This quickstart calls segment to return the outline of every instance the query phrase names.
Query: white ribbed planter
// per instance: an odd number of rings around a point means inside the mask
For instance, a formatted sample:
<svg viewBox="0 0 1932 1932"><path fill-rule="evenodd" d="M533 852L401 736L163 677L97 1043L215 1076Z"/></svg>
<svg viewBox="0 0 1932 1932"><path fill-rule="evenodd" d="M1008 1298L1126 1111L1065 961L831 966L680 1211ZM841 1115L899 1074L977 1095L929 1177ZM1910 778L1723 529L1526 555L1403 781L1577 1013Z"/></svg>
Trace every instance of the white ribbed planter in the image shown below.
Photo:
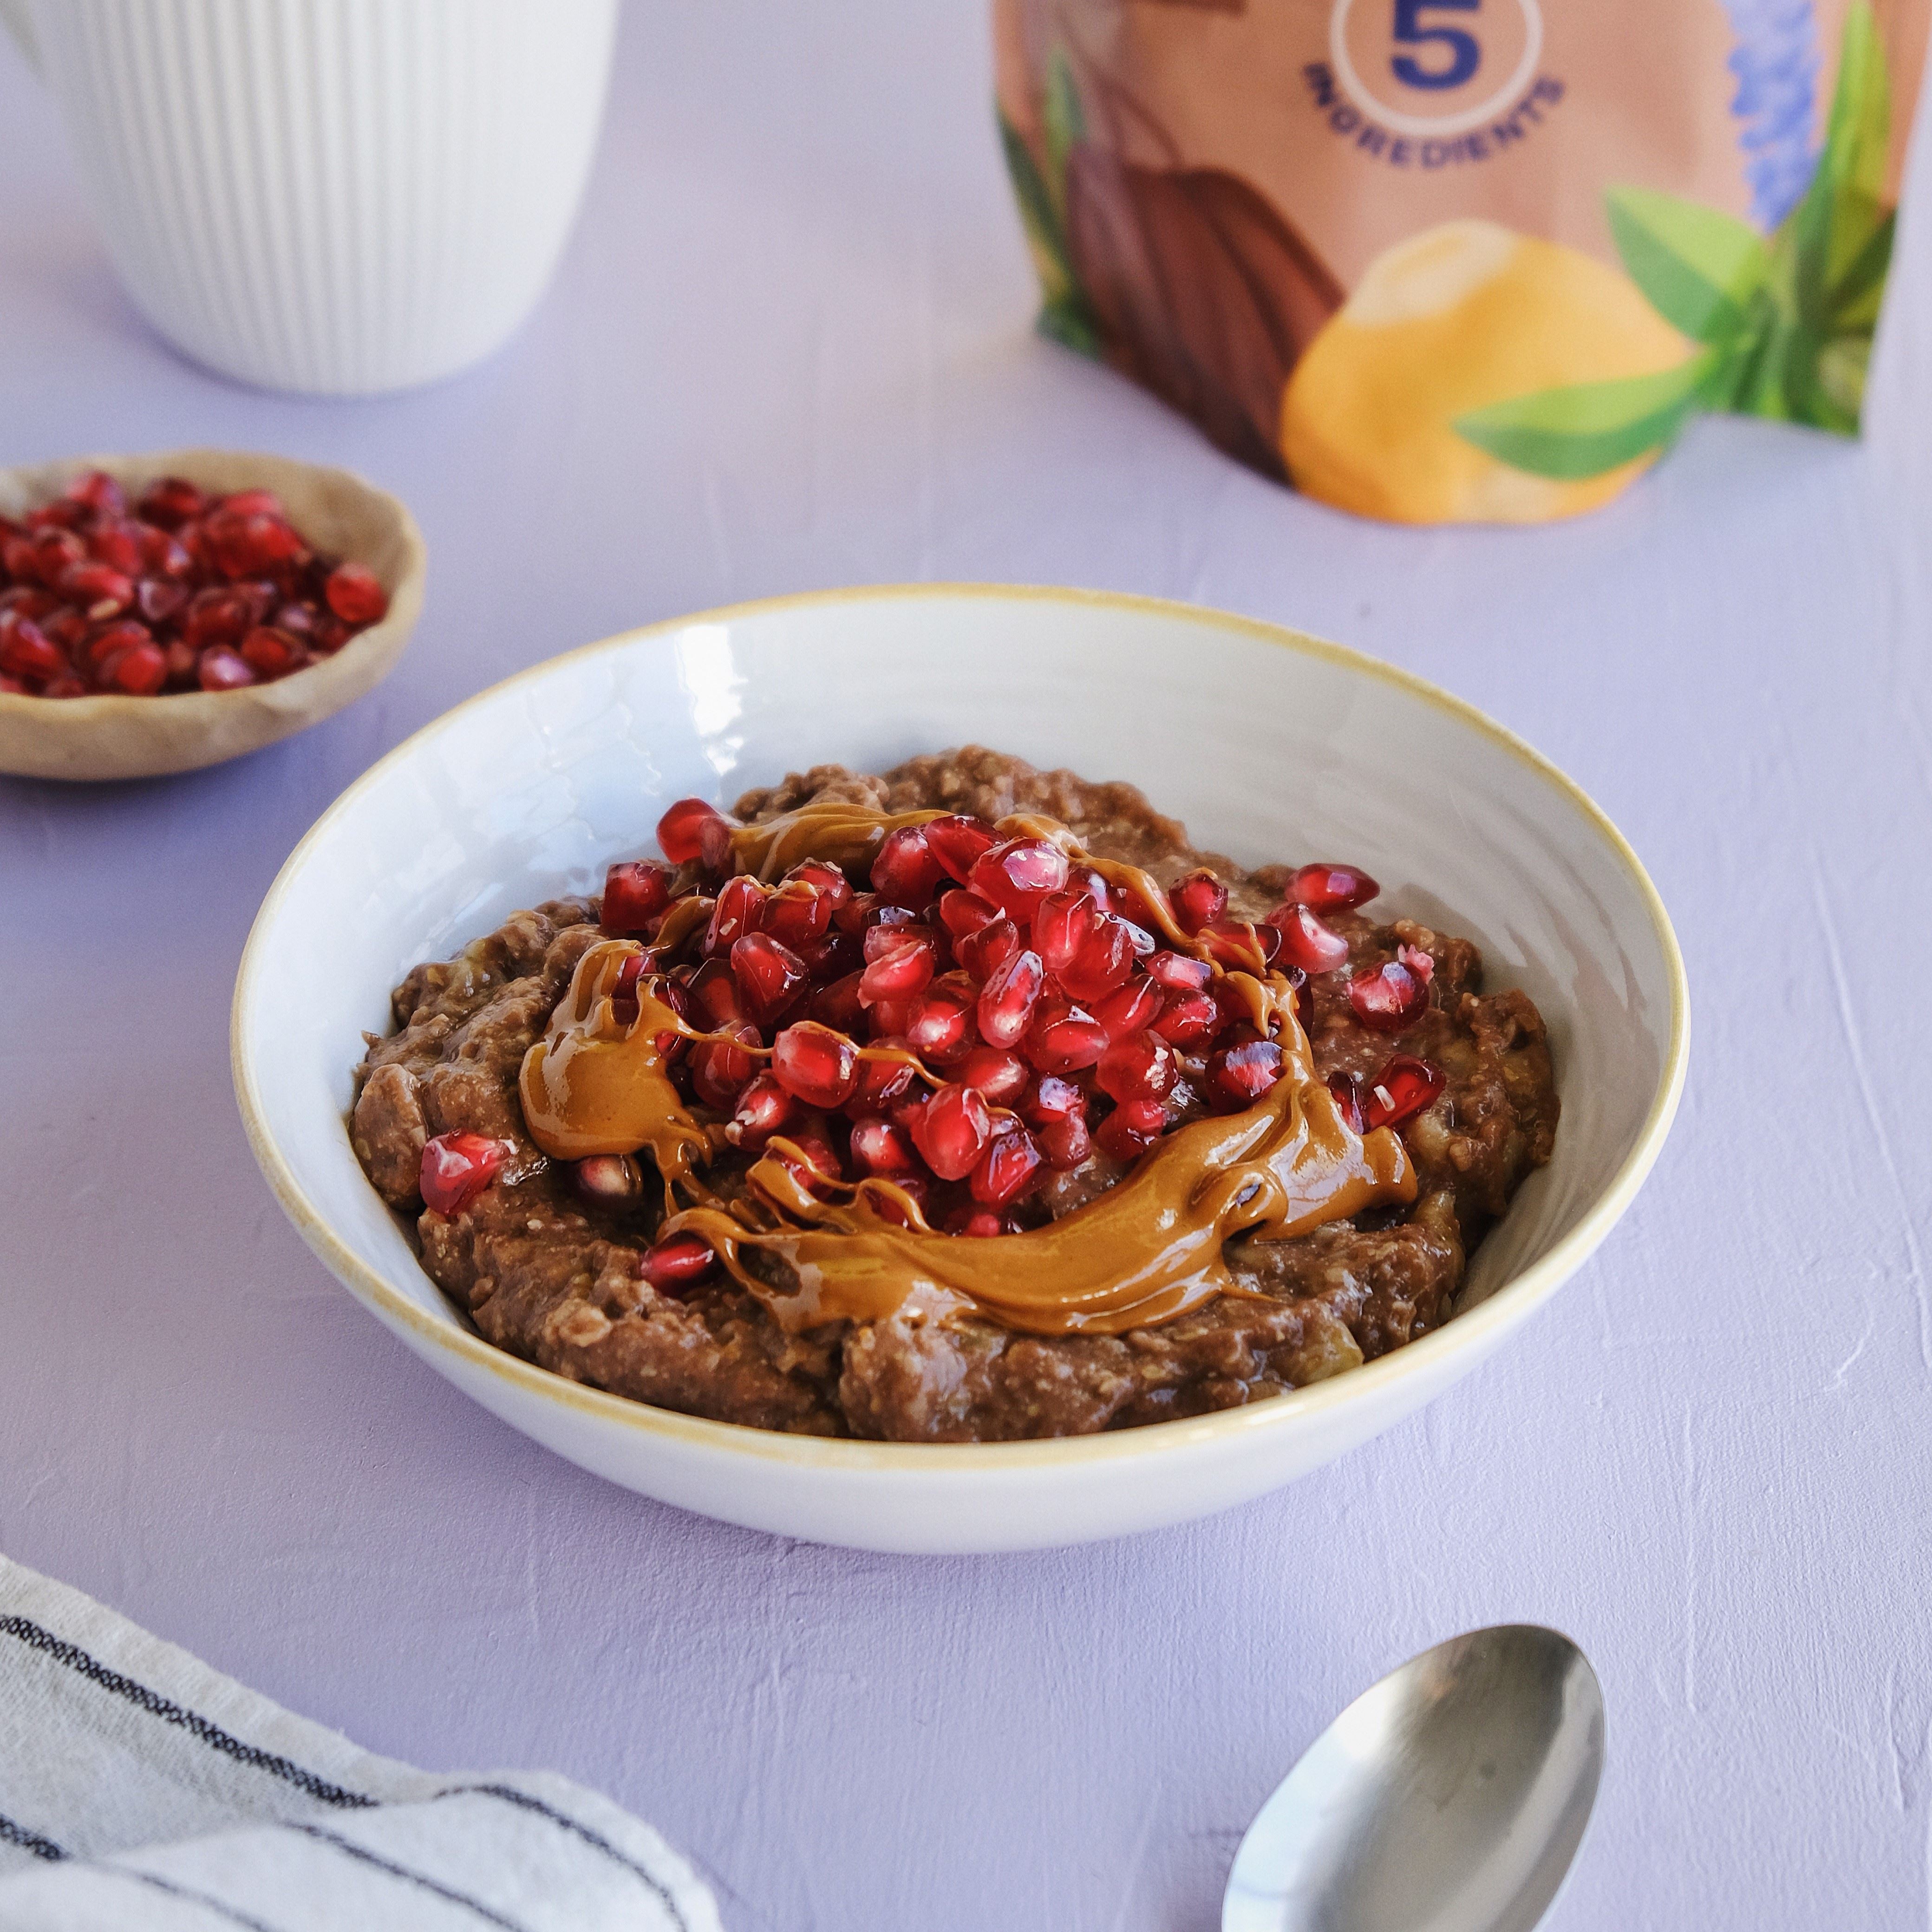
<svg viewBox="0 0 1932 1932"><path fill-rule="evenodd" d="M552 273L578 206L600 124L615 28L614 0L2 0L60 106L89 201L119 274L153 324L187 353L224 374L266 387L340 396L382 393L450 375L496 350L532 308Z"/></svg>

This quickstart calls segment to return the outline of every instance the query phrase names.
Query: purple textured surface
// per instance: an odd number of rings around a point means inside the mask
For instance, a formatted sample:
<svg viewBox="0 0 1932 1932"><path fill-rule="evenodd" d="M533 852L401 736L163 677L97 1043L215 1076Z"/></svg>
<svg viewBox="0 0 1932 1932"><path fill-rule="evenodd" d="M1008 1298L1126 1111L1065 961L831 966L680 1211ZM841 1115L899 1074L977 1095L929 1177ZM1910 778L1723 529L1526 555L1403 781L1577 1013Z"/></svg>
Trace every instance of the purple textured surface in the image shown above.
<svg viewBox="0 0 1932 1932"><path fill-rule="evenodd" d="M634 9L587 210L551 295L510 350L473 375L398 400L328 406L247 393L184 365L128 309L80 207L53 112L17 59L0 56L0 462L197 442L269 448L359 468L410 502L431 547L428 614L396 675L350 712L254 759L184 779L89 790L0 782L0 1545L372 1748L430 1766L547 1765L610 1791L700 1861L736 1932L892 1927L1204 1932L1245 1820L1328 1717L1388 1666L1444 1635L1499 1619L1553 1622L1586 1646L1609 1700L1611 1766L1558 1928L1927 1924L1932 1750L1932 1416L1922 980L1932 946L1931 170L1917 167L1862 447L1758 424L1700 424L1661 472L1594 520L1534 532L1402 532L1347 521L1240 472L1139 394L1028 333L1033 291L992 139L982 9L930 0L775 6ZM1220 1520L1115 1545L1014 1559L908 1562L791 1545L689 1518L602 1485L494 1422L389 1340L308 1256L255 1172L230 1097L225 1028L232 974L256 904L302 830L370 761L452 702L550 652L639 622L766 592L928 576L1068 581L1199 598L1376 650L1480 704L1567 767L1627 830L1675 914L1696 1001L1690 1089L1656 1174L1605 1250L1519 1342L1412 1422L1286 1492Z"/></svg>

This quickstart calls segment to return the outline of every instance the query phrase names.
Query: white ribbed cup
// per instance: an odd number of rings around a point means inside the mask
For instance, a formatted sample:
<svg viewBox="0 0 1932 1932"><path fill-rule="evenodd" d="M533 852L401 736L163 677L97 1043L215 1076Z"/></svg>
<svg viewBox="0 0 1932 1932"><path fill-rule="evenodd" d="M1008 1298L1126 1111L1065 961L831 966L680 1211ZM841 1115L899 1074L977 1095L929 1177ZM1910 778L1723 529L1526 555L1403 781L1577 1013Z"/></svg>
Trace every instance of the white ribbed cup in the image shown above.
<svg viewBox="0 0 1932 1932"><path fill-rule="evenodd" d="M376 394L448 376L493 352L524 320L550 279L582 195L608 86L616 0L0 0L58 103L91 206L130 294L158 328L187 353L224 374L266 387L335 395Z"/></svg>

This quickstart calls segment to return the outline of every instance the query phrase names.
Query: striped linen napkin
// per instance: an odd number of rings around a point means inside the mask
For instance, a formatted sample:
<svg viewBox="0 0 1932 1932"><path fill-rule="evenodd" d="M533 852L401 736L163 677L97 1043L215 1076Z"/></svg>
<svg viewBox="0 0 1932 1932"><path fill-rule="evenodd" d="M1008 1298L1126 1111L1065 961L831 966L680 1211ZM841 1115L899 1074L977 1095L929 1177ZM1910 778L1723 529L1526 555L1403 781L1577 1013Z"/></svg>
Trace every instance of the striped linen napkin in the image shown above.
<svg viewBox="0 0 1932 1932"><path fill-rule="evenodd" d="M720 1932L715 1902L691 1868L654 1831L599 1796L547 1772L436 1776L364 1752L341 1736L295 1716L76 1592L0 1558L0 1928L10 1932L474 1932L481 1926L512 1932Z"/></svg>

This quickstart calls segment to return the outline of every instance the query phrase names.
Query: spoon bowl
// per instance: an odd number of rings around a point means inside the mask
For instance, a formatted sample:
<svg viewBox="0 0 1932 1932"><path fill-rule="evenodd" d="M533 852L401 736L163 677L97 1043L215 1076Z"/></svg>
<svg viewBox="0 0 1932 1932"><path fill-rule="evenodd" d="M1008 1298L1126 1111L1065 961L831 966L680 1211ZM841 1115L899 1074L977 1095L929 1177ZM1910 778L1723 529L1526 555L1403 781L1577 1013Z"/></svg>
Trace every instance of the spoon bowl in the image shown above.
<svg viewBox="0 0 1932 1932"><path fill-rule="evenodd" d="M1508 1624L1459 1636L1413 1658L1356 1699L1315 1742L1260 1810L1238 1850L1224 1900L1222 1932L1532 1932L1556 1899L1587 1826L1604 1762L1605 1730L1601 1690L1584 1654L1567 1637L1543 1627Z"/></svg>

